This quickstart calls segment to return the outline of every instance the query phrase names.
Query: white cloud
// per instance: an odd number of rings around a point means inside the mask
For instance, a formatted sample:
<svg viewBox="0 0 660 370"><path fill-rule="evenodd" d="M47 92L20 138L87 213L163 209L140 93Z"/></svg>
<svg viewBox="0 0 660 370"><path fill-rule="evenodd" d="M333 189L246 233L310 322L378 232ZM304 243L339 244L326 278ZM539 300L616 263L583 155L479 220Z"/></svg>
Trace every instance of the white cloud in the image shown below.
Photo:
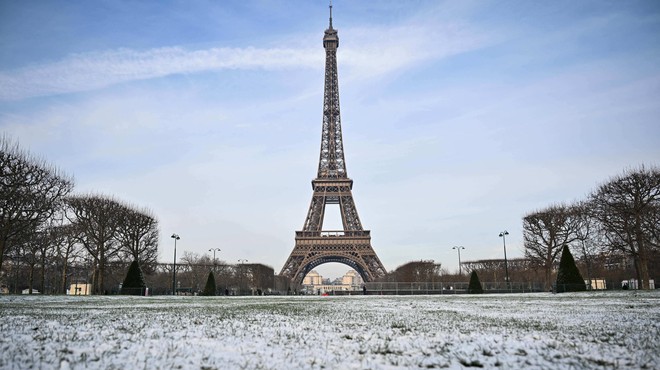
<svg viewBox="0 0 660 370"><path fill-rule="evenodd" d="M193 50L178 46L140 50L124 49L75 54L56 62L19 68L0 72L0 100L16 100L33 97L94 90L126 82L156 78L179 74L185 74L232 69L260 69L319 68L323 63L324 55L316 43L314 48L257 48L253 47L235 48L216 48ZM397 27L378 27L350 29L345 32L351 34L349 46L340 49L342 68L347 68L352 76L369 77L379 76L424 60L444 57L476 48L484 43L485 37L467 27L457 24L444 24L438 25L428 22Z"/></svg>
<svg viewBox="0 0 660 370"><path fill-rule="evenodd" d="M55 63L28 67L0 73L0 100L20 99L37 96L93 90L124 82L162 77L167 75L193 73L210 70L259 68L268 69L299 67L317 67L320 62L319 54L312 50L239 48L217 48L189 51L179 47L170 47L140 51L125 49L95 53L76 54Z"/></svg>
<svg viewBox="0 0 660 370"><path fill-rule="evenodd" d="M350 35L346 50L341 51L341 64L349 70L352 76L371 77L384 75L400 68L404 68L424 61L440 59L479 48L493 41L494 36L483 33L470 26L458 23L443 23L437 24L437 20L427 20L426 22L402 25L397 27L369 28L361 28L349 29L345 32Z"/></svg>

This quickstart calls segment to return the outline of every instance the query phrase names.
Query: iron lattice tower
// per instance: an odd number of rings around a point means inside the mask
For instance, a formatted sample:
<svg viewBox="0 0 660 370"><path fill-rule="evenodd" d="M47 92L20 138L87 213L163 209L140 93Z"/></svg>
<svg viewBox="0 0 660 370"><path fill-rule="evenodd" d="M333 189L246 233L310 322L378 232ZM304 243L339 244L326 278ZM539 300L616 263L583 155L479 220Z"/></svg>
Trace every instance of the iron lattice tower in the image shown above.
<svg viewBox="0 0 660 370"><path fill-rule="evenodd" d="M307 273L317 266L329 262L339 262L354 268L362 277L366 283L384 275L386 271L371 245L370 230L363 230L352 195L353 181L347 175L343 146L340 115L337 63L336 55L339 42L337 30L332 27L332 5L330 5L329 28L325 30L323 45L326 52L323 115L320 155L317 178L312 180L313 196L302 231L296 231L295 246L279 274L287 277L295 284L301 284ZM339 204L343 230L322 230L326 204Z"/></svg>

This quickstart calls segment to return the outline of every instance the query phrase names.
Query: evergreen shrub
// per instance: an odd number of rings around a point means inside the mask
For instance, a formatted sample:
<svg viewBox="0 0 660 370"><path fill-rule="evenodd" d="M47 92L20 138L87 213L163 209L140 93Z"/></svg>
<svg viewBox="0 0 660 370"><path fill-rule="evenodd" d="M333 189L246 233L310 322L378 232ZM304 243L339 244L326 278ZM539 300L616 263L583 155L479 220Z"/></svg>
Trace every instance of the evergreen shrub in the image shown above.
<svg viewBox="0 0 660 370"><path fill-rule="evenodd" d="M134 260L129 267L127 274L122 285L121 294L126 295L143 295L145 291L146 286L143 275L141 269L137 260Z"/></svg>
<svg viewBox="0 0 660 370"><path fill-rule="evenodd" d="M202 295L207 296L215 296L216 294L216 286L214 274L211 270L208 275L207 281L204 289Z"/></svg>
<svg viewBox="0 0 660 370"><path fill-rule="evenodd" d="M468 291L469 294L479 294L483 293L483 289L479 279L476 271L472 271L469 282Z"/></svg>
<svg viewBox="0 0 660 370"><path fill-rule="evenodd" d="M556 292L559 293L565 292L586 291L586 284L576 265L573 257L567 245L564 245L560 261L556 282Z"/></svg>

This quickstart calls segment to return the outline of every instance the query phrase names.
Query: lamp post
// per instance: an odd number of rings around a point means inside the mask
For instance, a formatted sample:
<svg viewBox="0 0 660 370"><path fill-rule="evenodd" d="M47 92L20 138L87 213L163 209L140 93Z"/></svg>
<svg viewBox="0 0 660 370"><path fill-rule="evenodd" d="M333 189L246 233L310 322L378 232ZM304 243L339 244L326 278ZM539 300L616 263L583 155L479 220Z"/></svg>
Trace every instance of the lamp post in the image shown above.
<svg viewBox="0 0 660 370"><path fill-rule="evenodd" d="M459 272L459 276L462 275L461 264L461 260L460 253L461 249L466 249L462 246L455 246L451 249L453 249L457 250L458 254Z"/></svg>
<svg viewBox="0 0 660 370"><path fill-rule="evenodd" d="M212 250L213 254L213 263L215 269L216 261L216 251L218 252L222 250L219 248L213 248L209 249L210 253Z"/></svg>
<svg viewBox="0 0 660 370"><path fill-rule="evenodd" d="M176 295L176 248L177 240L180 240L179 234L173 233L171 237L172 238L174 239L174 251L173 272L173 281L172 285L173 291L173 295Z"/></svg>
<svg viewBox="0 0 660 370"><path fill-rule="evenodd" d="M505 277L507 284L507 285L510 289L510 284L508 272L508 265L506 253L506 244L505 239L506 235L509 235L508 231L504 231L500 232L499 237L503 238L504 253L505 269Z"/></svg>
<svg viewBox="0 0 660 370"><path fill-rule="evenodd" d="M240 292L242 295L243 288L242 283L243 285L244 273L243 264L249 261L246 259L238 259L238 261L240 265L241 274L240 283Z"/></svg>

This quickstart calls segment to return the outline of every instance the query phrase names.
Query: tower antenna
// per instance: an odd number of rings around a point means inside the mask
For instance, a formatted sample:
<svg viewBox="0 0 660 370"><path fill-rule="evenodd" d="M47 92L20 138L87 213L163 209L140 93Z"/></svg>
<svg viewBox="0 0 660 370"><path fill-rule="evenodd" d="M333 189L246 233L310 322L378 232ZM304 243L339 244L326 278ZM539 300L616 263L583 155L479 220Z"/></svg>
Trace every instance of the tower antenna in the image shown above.
<svg viewBox="0 0 660 370"><path fill-rule="evenodd" d="M332 0L330 0L329 8L330 12L329 25L329 27L330 29L334 28L332 26Z"/></svg>

